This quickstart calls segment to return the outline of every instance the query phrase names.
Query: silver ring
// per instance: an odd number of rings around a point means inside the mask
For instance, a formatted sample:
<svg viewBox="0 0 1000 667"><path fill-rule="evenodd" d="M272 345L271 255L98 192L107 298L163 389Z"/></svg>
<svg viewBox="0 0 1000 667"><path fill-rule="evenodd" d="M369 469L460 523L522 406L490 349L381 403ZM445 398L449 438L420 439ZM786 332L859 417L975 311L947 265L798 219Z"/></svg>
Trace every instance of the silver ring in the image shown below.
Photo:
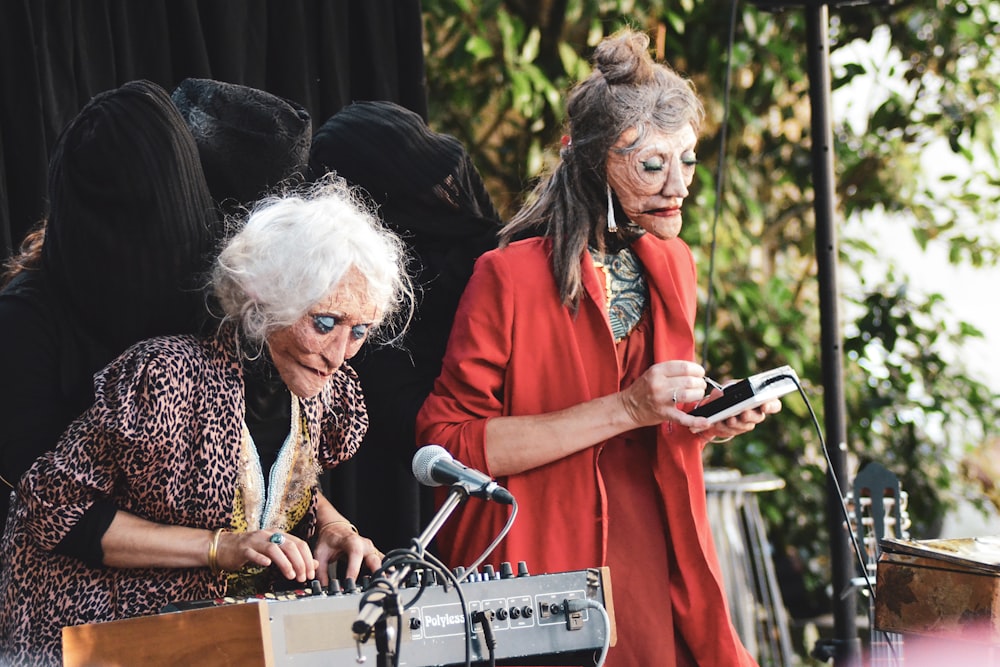
<svg viewBox="0 0 1000 667"><path fill-rule="evenodd" d="M275 533L270 536L269 541L274 544L279 545L279 546L283 544L285 540L285 536L281 533Z"/></svg>
<svg viewBox="0 0 1000 667"><path fill-rule="evenodd" d="M672 400L675 405L678 401L677 390L676 388L673 392L672 399Z"/></svg>

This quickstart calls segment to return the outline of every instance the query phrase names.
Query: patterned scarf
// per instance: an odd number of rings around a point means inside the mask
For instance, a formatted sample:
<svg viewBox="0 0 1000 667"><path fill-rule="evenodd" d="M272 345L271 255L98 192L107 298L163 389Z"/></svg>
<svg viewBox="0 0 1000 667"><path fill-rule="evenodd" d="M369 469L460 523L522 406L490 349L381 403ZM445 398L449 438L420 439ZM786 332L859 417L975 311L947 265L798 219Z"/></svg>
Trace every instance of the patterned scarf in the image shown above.
<svg viewBox="0 0 1000 667"><path fill-rule="evenodd" d="M643 267L631 248L626 247L615 253L602 253L591 247L587 247L596 268L601 270L605 278L606 302L611 327L616 343L624 339L640 321L648 300L648 288L643 275Z"/></svg>

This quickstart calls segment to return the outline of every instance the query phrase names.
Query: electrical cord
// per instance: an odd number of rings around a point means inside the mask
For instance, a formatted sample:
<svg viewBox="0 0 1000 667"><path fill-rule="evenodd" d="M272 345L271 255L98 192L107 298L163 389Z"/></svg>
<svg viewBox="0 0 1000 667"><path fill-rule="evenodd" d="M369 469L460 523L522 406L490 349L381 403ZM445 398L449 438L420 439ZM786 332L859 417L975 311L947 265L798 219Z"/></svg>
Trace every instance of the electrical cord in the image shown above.
<svg viewBox="0 0 1000 667"><path fill-rule="evenodd" d="M518 512L518 504L515 497L511 505L512 509L507 521L502 529L482 554L471 564L467 568L462 577L462 581L466 579L477 571L477 569L482 563L496 548L509 532L513 524Z"/></svg>
<svg viewBox="0 0 1000 667"><path fill-rule="evenodd" d="M495 667L496 663L496 641L491 623L494 618L493 610L475 611L473 617L473 622L478 624L482 627L483 635L483 642L487 648L489 656L489 667Z"/></svg>
<svg viewBox="0 0 1000 667"><path fill-rule="evenodd" d="M363 593L359 602L359 609L363 609L369 602L384 606L388 600L395 606L394 614L397 618L396 646L392 664L398 667L400 658L402 612L411 608L417 603L426 588L426 577L420 576L420 587L412 599L400 608L399 601L400 588L387 576L388 572L401 568L421 572L431 571L439 577L446 593L450 582L453 586L461 604L465 629L465 666L471 667L472 639L474 632L470 609L459 581L446 565L422 548L418 540L414 539L411 548L393 550L387 554L381 566L373 575L368 587Z"/></svg>
<svg viewBox="0 0 1000 667"><path fill-rule="evenodd" d="M844 493L839 481L834 473L834 466L817 417L797 377L790 375L777 375L775 379L789 378L793 381L806 406L814 426L827 467L828 476L834 485L845 524L848 528L851 524L850 512L847 506ZM850 541L861 572L861 578L873 605L877 596L874 585L868 571L867 565L862 548L854 531L850 530ZM891 640L886 636L886 643L891 652L896 656L896 648Z"/></svg>
<svg viewBox="0 0 1000 667"><path fill-rule="evenodd" d="M483 627L483 642L489 653L489 663L491 667L496 664L496 640L491 624L491 614L478 611L472 614L463 590L462 584L497 546L510 530L518 512L518 506L515 500L505 526L482 554L459 578L440 560L423 549L418 540L414 539L410 548L392 550L386 555L380 568L373 574L368 586L362 594L358 608L364 608L369 602L379 604L391 615L396 617L395 653L392 658L393 666L399 667L402 647L402 612L415 606L427 587L427 576L420 576L420 586L415 595L404 605L400 605L400 588L387 575L402 568L418 572L433 572L439 577L446 592L449 584L453 585L461 604L465 629L465 666L471 667L472 645L476 622ZM610 645L611 623L607 610L599 602L589 599L577 600L566 600L565 609L567 614L589 608L597 610L602 617L605 629L603 645L595 665L601 667L605 662Z"/></svg>
<svg viewBox="0 0 1000 667"><path fill-rule="evenodd" d="M401 616L399 605L399 587L386 576L387 572L403 567L418 571L433 571L441 580L447 593L448 583L453 584L461 604L465 629L465 665L471 667L472 644L474 633L474 620L461 585L497 547L510 531L518 513L518 505L515 498L511 504L512 509L503 528L485 550L468 568L460 579L441 561L423 549L418 540L414 539L410 548L393 550L386 554L381 567L375 572L359 603L359 608L364 608L369 601L383 605L388 601L396 606L397 625L396 646L393 664L398 665L401 646ZM415 605L426 588L425 578L421 576L421 585L416 594L401 610L408 610ZM495 659L495 640L488 645L492 663Z"/></svg>
<svg viewBox="0 0 1000 667"><path fill-rule="evenodd" d="M425 554L426 558L438 566L439 570L444 573L444 581L449 581L454 585L456 593L459 598L463 613L463 617L465 629L465 661L466 667L471 667L472 642L474 633L470 609L459 579L452 573L442 561L430 554Z"/></svg>
<svg viewBox="0 0 1000 667"><path fill-rule="evenodd" d="M713 218L710 237L705 311L703 326L702 366L708 368L709 333L713 316L715 259L717 246L717 229L721 214L724 185L724 166L726 158L726 142L730 114L734 43L739 0L732 0L727 43L727 57L723 93L723 111L719 135L719 148L716 172L716 186ZM846 525L850 526L850 513L846 505L845 496L834 471L834 466L822 433L820 424L797 377L781 375L768 379L765 385L787 377L793 381L809 412L821 445L830 478L836 489ZM861 546L852 529L850 541L862 573L864 583L873 605L875 600L875 589L868 572ZM866 0L846 0L841 4L861 4ZM890 648L895 655L895 647L889 642ZM758 5L765 4L758 1Z"/></svg>
<svg viewBox="0 0 1000 667"><path fill-rule="evenodd" d="M566 599L565 608L567 614L588 609L594 609L598 611L602 618L605 626L604 642L600 652L595 662L595 667L601 667L604 665L610 645L611 631L611 624L609 614L603 605L596 601L588 598L583 599Z"/></svg>

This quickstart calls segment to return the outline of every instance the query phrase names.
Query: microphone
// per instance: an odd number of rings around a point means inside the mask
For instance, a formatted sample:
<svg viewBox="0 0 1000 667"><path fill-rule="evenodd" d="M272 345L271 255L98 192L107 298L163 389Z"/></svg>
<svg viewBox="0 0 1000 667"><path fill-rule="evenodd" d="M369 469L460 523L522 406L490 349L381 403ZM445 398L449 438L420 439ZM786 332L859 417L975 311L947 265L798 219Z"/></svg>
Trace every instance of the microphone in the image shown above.
<svg viewBox="0 0 1000 667"><path fill-rule="evenodd" d="M514 496L484 473L466 466L455 459L441 445L431 444L419 448L412 460L412 471L417 481L424 485L433 487L443 485L460 486L470 495L508 505L514 504Z"/></svg>

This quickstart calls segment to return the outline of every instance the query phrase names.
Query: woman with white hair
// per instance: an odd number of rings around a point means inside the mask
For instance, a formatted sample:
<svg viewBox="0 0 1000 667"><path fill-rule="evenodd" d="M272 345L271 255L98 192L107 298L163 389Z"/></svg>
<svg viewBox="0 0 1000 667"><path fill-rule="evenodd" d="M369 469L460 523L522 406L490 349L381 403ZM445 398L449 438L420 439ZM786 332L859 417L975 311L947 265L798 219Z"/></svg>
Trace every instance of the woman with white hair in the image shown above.
<svg viewBox="0 0 1000 667"><path fill-rule="evenodd" d="M5 558L0 575L0 644L4 664L59 664L61 627L155 613L170 602L262 593L291 582L328 581L327 564L344 559L346 577L357 578L363 565L374 571L383 556L318 490L318 472L352 456L367 429L367 416L357 377L347 362L369 337L397 335L413 306L402 241L379 224L342 183L326 179L305 192L263 200L221 252L214 268L211 284L222 320L214 336L154 337L130 348L95 377L95 404L70 426L55 449L36 461L20 482L4 539Z"/></svg>

